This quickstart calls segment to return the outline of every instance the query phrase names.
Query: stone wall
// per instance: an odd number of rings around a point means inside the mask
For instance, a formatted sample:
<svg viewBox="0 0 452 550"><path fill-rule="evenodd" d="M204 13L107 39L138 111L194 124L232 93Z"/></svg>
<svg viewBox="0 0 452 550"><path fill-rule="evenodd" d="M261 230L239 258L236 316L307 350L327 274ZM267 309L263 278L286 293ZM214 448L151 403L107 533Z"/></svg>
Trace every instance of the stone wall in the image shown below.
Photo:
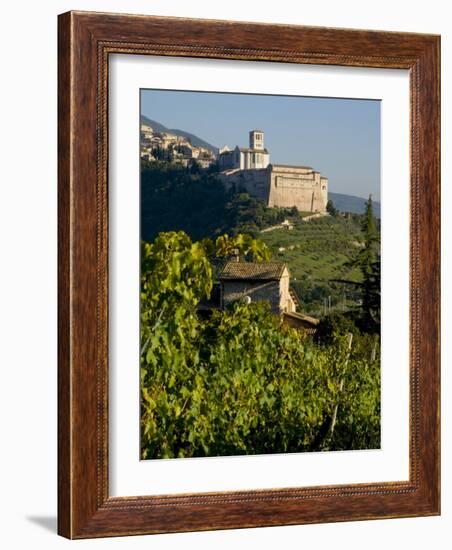
<svg viewBox="0 0 452 550"><path fill-rule="evenodd" d="M273 312L279 314L285 311L295 311L295 306L290 295L289 287L290 279L289 272L285 269L280 281L266 281L260 280L254 281L222 280L222 299L223 307L234 301L243 300L245 296L249 296L252 302L268 301Z"/></svg>
<svg viewBox="0 0 452 550"><path fill-rule="evenodd" d="M262 169L257 169L241 170L239 169L227 171L219 175L225 185L228 189L233 188L235 192L245 191L251 195L262 200L268 205L270 187L269 183L271 170L270 165L268 168Z"/></svg>
<svg viewBox="0 0 452 550"><path fill-rule="evenodd" d="M270 207L280 207L289 208L296 206L299 211L325 213L328 196L328 179L322 176L311 168L294 166L274 165L270 164L267 168L243 170L238 169L221 172L220 177L228 189L232 188L237 192L243 190L253 196L262 200Z"/></svg>
<svg viewBox="0 0 452 550"><path fill-rule="evenodd" d="M321 177L320 173L308 168L277 165L272 166L268 206L273 207L284 207L288 208L296 206L299 211L314 212L326 212L327 192L328 179Z"/></svg>
<svg viewBox="0 0 452 550"><path fill-rule="evenodd" d="M225 280L222 284L222 298L223 306L226 306L232 302L243 299L245 296L249 296L252 302L268 301L273 312L279 315L280 311L280 303L281 297L279 281L229 281Z"/></svg>
<svg viewBox="0 0 452 550"><path fill-rule="evenodd" d="M286 268L282 277L280 281L280 312L287 311L294 311L295 309L292 298L291 298L289 290L290 277Z"/></svg>

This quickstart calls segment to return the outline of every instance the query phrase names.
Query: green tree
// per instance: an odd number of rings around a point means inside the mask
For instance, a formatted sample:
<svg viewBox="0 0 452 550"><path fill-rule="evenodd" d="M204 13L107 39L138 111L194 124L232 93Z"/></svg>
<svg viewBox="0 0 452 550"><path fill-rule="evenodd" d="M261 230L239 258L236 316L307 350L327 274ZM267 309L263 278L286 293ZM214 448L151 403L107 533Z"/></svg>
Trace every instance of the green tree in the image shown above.
<svg viewBox="0 0 452 550"><path fill-rule="evenodd" d="M142 162L141 181L141 230L143 240L150 242L157 237L159 233L176 230L182 230L195 240L207 237L220 235L229 230L226 209L230 196L215 174L208 174L205 170L195 174L190 172L190 167L186 168L180 164L163 161Z"/></svg>
<svg viewBox="0 0 452 550"><path fill-rule="evenodd" d="M332 343L337 334L357 333L357 328L352 319L341 313L335 312L325 316L319 322L315 335L315 340L320 343L328 345Z"/></svg>
<svg viewBox="0 0 452 550"><path fill-rule="evenodd" d="M189 171L193 174L199 174L201 171L201 166L199 162L195 159L192 159L189 165Z"/></svg>
<svg viewBox="0 0 452 550"><path fill-rule="evenodd" d="M261 261L268 261L270 258L270 251L266 244L259 240L245 234L239 234L233 237L226 234L216 238L214 249L215 258L228 258L235 254L238 254L247 260L260 262Z"/></svg>
<svg viewBox="0 0 452 550"><path fill-rule="evenodd" d="M299 216L299 211L297 207L296 206L292 206L289 211L290 215L296 218Z"/></svg>
<svg viewBox="0 0 452 550"><path fill-rule="evenodd" d="M159 146L157 146L152 149L152 154L155 159L159 160L163 160L164 154L162 148Z"/></svg>
<svg viewBox="0 0 452 550"><path fill-rule="evenodd" d="M358 268L361 274L361 281L356 281L344 279L332 279L331 282L336 282L350 285L359 291L360 303L359 311L356 312L356 321L360 329L368 333L379 333L380 329L380 304L381 300L380 281L380 238L376 220L373 213L372 199L371 194L365 205L365 212L361 217L361 248L357 255L351 260L345 263L343 267L352 268Z"/></svg>
<svg viewBox="0 0 452 550"><path fill-rule="evenodd" d="M196 374L199 363L199 332L200 326L196 311L199 301L203 295L209 295L212 287L212 269L201 244L192 242L184 232L160 234L153 244L142 243L141 302L141 393L142 397L141 436L144 458L149 458L158 448L160 457L174 456L174 448L183 451L186 434L191 430L190 417L185 416L182 425L178 420L184 408L184 402L188 397L201 396L197 392L202 381Z"/></svg>
<svg viewBox="0 0 452 550"><path fill-rule="evenodd" d="M380 323L380 303L381 299L380 286L380 241L375 218L373 214L372 198L370 194L365 206L365 212L362 219L361 227L363 235L363 247L358 256L358 264L363 278L361 286L362 296L362 320L365 330L370 332L379 331Z"/></svg>
<svg viewBox="0 0 452 550"><path fill-rule="evenodd" d="M338 211L335 206L332 200L330 198L327 202L326 207L327 212L332 216L336 216L338 213Z"/></svg>

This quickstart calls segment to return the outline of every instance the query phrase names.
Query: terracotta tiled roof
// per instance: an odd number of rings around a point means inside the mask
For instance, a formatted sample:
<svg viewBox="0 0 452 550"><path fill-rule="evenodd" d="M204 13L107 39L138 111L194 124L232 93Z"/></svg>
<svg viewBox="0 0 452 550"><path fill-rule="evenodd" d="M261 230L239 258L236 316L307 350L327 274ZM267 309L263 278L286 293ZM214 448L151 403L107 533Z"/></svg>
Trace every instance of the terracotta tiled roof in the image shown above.
<svg viewBox="0 0 452 550"><path fill-rule="evenodd" d="M219 275L219 280L237 280L241 279L248 280L280 280L286 267L285 263L279 262L263 262L259 263L255 262L244 262L228 261L223 268Z"/></svg>

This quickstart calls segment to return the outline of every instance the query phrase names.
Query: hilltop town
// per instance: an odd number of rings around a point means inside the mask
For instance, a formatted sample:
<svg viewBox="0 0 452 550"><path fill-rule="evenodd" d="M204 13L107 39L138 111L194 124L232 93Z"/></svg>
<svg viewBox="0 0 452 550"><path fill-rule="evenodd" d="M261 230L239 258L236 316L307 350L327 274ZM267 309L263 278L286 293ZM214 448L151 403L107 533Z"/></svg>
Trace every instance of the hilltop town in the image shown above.
<svg viewBox="0 0 452 550"><path fill-rule="evenodd" d="M214 152L206 147L192 145L191 141L186 137L168 132L158 131L153 128L150 124L142 123L140 132L141 150L141 158L148 161L155 160L165 160L171 162L177 162L187 167L195 163L202 168L207 168L216 163L217 160Z"/></svg>
<svg viewBox="0 0 452 550"><path fill-rule="evenodd" d="M201 168L216 169L226 189L242 190L254 197L263 201L267 207L291 208L296 207L300 212L325 213L328 200L328 179L309 166L299 166L270 163L270 153L264 144L264 131L252 129L249 133L249 147L239 147L237 144L233 150L227 146L222 147L217 154L207 147L193 145L188 137L165 131L158 131L149 124L141 122L141 159L149 161L165 161L177 163L187 167L196 165Z"/></svg>

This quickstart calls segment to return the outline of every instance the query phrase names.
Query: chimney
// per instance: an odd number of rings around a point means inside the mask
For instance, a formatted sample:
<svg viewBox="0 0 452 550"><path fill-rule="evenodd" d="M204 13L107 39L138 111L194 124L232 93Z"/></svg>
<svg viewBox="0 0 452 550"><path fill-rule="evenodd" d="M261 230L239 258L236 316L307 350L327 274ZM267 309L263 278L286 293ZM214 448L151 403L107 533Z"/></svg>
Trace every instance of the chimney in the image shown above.
<svg viewBox="0 0 452 550"><path fill-rule="evenodd" d="M239 263L240 259L239 249L236 248L232 250L231 261Z"/></svg>

